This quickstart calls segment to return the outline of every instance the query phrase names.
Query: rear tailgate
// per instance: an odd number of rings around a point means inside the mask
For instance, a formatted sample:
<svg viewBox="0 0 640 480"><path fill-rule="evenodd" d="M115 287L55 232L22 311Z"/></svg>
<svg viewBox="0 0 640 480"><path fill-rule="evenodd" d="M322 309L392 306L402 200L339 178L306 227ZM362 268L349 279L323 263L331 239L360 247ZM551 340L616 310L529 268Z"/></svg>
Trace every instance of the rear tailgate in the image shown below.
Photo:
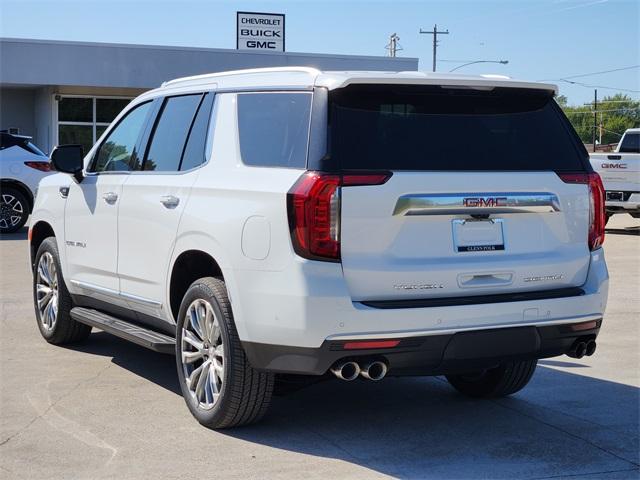
<svg viewBox="0 0 640 480"><path fill-rule="evenodd" d="M342 194L342 260L344 274L353 300L386 300L461 296L552 289L582 285L586 278L590 257L586 242L589 211L587 185L565 184L555 173L544 172L512 173L428 172L396 172L385 185L344 188ZM477 217L480 213L489 214L489 218Z"/></svg>
<svg viewBox="0 0 640 480"><path fill-rule="evenodd" d="M591 259L588 244L590 198L588 185L565 183L558 174L589 171L587 154L549 92L501 88L479 90L438 87L359 86L333 91L330 116L331 154L343 171L389 171L393 173L385 184L343 187L341 195L341 257L344 275L353 301L454 297L558 289L583 285Z"/></svg>
<svg viewBox="0 0 640 480"><path fill-rule="evenodd" d="M600 174L606 191L633 192L640 192L640 154L634 153L612 153L608 154L591 154L590 159L593 169Z"/></svg>

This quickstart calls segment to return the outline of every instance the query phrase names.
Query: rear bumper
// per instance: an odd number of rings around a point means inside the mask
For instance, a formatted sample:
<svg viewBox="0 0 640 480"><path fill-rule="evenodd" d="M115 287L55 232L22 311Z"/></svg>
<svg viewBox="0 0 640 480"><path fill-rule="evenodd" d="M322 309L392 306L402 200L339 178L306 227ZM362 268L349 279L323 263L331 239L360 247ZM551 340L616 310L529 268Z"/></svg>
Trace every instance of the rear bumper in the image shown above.
<svg viewBox="0 0 640 480"><path fill-rule="evenodd" d="M517 327L468 331L453 333L400 338L397 346L385 349L345 350L345 342L327 340L318 348L291 347L247 342L243 344L248 358L254 368L279 373L321 375L339 361L352 360L362 363L368 360L383 360L388 366L390 376L415 375L436 375L471 372L493 367L504 361L547 358L566 354L578 339L585 341L596 338L600 330L601 318L584 322L557 325Z"/></svg>
<svg viewBox="0 0 640 480"><path fill-rule="evenodd" d="M352 301L344 281L340 264L324 262L308 262L298 259L283 271L234 271L234 284L243 288L232 291L232 304L239 335L251 363L256 368L278 372L309 374L322 374L337 360L345 356L344 352L332 350L331 345L349 340L378 339L400 339L406 344L407 338L420 343L411 350L392 352L397 372L417 366L426 371L439 372L439 361L448 358L444 348L455 335L468 333L524 328L537 332L540 339L539 348L528 347L516 353L540 358L564 354L575 338L570 336L558 344L547 344L548 332L560 332L555 336L561 339L564 325L602 319L606 306L608 290L608 276L603 249L592 252L588 275L579 295L519 298L493 303L482 303L480 296L474 304L434 306L414 306L403 308L378 308ZM496 334L495 341L504 338ZM512 341L505 337L505 345ZM476 362L478 356L470 354ZM497 356L503 358L503 352Z"/></svg>

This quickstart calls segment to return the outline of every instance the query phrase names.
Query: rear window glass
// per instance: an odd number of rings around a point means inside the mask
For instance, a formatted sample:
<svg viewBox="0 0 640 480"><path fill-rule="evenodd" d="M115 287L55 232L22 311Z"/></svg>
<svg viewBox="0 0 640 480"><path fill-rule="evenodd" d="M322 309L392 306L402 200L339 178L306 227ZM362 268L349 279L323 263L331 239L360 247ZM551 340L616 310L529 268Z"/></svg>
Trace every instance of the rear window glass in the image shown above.
<svg viewBox="0 0 640 480"><path fill-rule="evenodd" d="M628 133L625 134L620 147L619 152L622 153L640 153L640 134L636 133Z"/></svg>
<svg viewBox="0 0 640 480"><path fill-rule="evenodd" d="M253 166L274 167L305 168L306 161L311 103L311 93L250 93L237 95L238 125L241 155L244 164Z"/></svg>
<svg viewBox="0 0 640 480"><path fill-rule="evenodd" d="M333 163L344 169L470 171L527 170L584 171L587 154L572 128L551 96L545 92L499 88L488 91L434 87L353 86L331 92L330 101L330 153Z"/></svg>

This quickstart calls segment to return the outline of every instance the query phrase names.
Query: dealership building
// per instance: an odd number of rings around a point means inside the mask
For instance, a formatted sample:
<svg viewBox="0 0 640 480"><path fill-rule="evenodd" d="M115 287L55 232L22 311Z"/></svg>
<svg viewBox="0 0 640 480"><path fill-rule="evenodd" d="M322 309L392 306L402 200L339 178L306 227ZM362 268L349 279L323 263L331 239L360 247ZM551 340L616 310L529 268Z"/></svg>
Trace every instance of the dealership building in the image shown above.
<svg viewBox="0 0 640 480"><path fill-rule="evenodd" d="M0 38L0 129L31 136L41 149L49 153L56 144L79 143L88 146L92 145L121 109L133 98L145 91L159 86L165 81L175 78L206 73L251 68L283 66L309 66L324 70L358 70L413 71L418 70L418 58L408 58L277 52L162 46L98 43Z"/></svg>

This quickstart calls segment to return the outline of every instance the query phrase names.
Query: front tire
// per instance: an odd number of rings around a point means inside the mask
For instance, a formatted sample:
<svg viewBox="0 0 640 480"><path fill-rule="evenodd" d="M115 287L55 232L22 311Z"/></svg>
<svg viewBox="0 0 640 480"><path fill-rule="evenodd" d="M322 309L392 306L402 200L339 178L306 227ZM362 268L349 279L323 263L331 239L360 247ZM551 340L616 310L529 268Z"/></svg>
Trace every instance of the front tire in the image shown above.
<svg viewBox="0 0 640 480"><path fill-rule="evenodd" d="M181 304L177 323L176 358L179 381L183 396L191 413L202 425L216 429L228 428L258 422L266 412L272 396L274 384L274 374L255 371L248 362L237 333L225 284L222 280L206 276L194 282L189 288Z"/></svg>
<svg viewBox="0 0 640 480"><path fill-rule="evenodd" d="M0 233L4 234L13 233L23 227L27 220L29 215L29 204L25 195L18 189L11 187L2 187L0 191Z"/></svg>
<svg viewBox="0 0 640 480"><path fill-rule="evenodd" d="M460 375L447 375L446 378L453 387L460 392L468 396L476 398L484 398L501 397L513 394L519 391L527 385L533 375L537 364L537 360L527 360L516 362L507 362L495 368L475 373Z"/></svg>
<svg viewBox="0 0 640 480"><path fill-rule="evenodd" d="M57 245L55 237L48 237L41 243L36 255L33 276L33 293L36 318L40 332L47 342L58 345L79 342L86 339L91 332L91 327L72 320L70 313L73 303L62 276Z"/></svg>

